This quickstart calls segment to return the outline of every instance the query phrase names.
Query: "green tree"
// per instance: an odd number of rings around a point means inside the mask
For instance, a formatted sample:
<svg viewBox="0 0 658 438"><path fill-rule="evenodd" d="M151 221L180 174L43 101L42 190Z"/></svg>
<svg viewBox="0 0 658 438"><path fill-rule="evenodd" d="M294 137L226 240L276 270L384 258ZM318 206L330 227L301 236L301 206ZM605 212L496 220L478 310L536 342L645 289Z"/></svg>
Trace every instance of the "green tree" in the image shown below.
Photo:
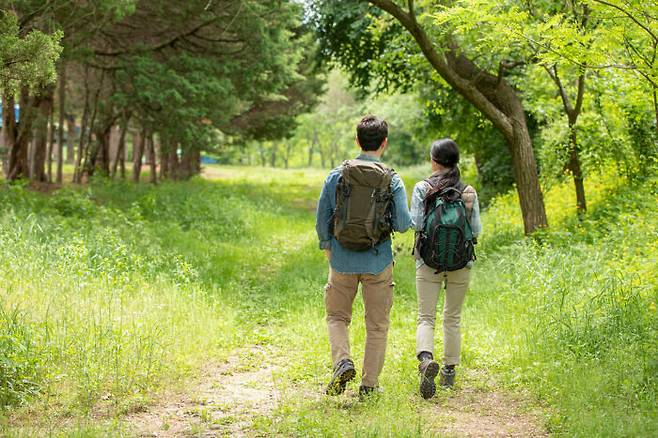
<svg viewBox="0 0 658 438"><path fill-rule="evenodd" d="M32 122L36 115L35 108L41 106L47 109L48 101L47 93L39 92L44 88L56 80L55 64L61 53L60 41L62 37L61 31L48 34L36 29L23 30L16 15L9 10L1 10L0 15L0 91L2 95L3 113L2 120L4 148L0 151L3 158L3 168L6 176L11 180L28 173L28 145L32 131ZM16 101L15 96L20 89L21 120L19 124L15 117L14 108Z"/></svg>
<svg viewBox="0 0 658 438"><path fill-rule="evenodd" d="M506 77L506 72L518 65L502 54L490 53L484 64L477 62L465 52L470 40L457 36L449 20L442 21L430 14L438 11L437 6L428 1L418 4L422 14L418 15L413 0L408 1L405 8L390 0L315 2L309 13L324 44L325 54L332 56L358 76L357 83L364 85L370 83L371 79L379 78L380 87L386 88L397 83L407 85L414 81L413 66L418 64L419 53L446 82L486 116L505 138L511 152L514 174L526 233L547 225L546 215L538 178L532 143L521 98L511 82ZM384 13L396 18L393 24ZM478 15L471 14L475 22ZM400 35L403 28L407 34Z"/></svg>

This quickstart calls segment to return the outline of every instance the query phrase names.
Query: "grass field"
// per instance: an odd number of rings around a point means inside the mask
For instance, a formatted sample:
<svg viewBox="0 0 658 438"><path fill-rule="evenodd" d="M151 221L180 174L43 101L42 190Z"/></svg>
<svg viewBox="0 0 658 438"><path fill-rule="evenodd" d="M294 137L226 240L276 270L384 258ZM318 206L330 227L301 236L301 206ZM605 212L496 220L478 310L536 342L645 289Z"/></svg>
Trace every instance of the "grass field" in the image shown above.
<svg viewBox="0 0 658 438"><path fill-rule="evenodd" d="M352 392L334 399L320 395L331 373L322 294L328 268L317 244L314 229L314 205L326 172L315 170L248 169L212 166L205 171L208 178L153 186L96 180L86 187L68 187L47 195L7 186L0 188L0 353L0 434L12 435L130 436L136 432L130 417L151 409L170 394L190 392L209 364L221 364L237 355L241 371L267 367L277 395L269 410L239 418L239 411L225 405L197 412L191 434L228 430L245 421L248 435L319 436L417 436L444 433L454 418L440 414L467 394L475 398L502 393L518 412L527 412L545 433L573 436L649 436L658 434L658 285L657 280L658 224L656 179L633 188L611 173L587 180L590 210L585 220L577 220L569 183L555 185L545 196L551 229L524 240L515 194L497 197L483 215L484 230L463 317L463 360L456 389L427 402L417 396L414 351L416 303L410 233L396 235L395 297L386 366L380 382L386 391L378 400L360 403ZM359 365L364 339L363 307L357 303L352 330L353 353ZM408 191L425 171L421 167L401 171ZM212 412L233 412L217 418Z"/></svg>

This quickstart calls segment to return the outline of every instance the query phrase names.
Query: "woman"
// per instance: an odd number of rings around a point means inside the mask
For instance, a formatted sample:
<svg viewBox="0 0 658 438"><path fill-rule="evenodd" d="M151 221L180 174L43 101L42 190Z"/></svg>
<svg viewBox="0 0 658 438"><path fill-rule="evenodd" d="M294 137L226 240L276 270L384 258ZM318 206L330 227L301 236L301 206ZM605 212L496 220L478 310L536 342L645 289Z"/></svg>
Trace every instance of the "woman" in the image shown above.
<svg viewBox="0 0 658 438"><path fill-rule="evenodd" d="M416 258L416 284L418 300L418 315L416 345L416 353L419 361L420 385L420 393L426 399L432 398L436 391L434 379L439 373L439 365L434 359L434 341L433 336L439 291L445 285L446 294L443 315L444 343L443 365L440 369L440 385L445 388L453 387L455 377L455 366L459 364L461 341L460 327L461 309L469 283L470 272L473 262L472 252L467 252L468 259L463 262L460 269L448 270L426 261L430 252L425 246L432 243L427 237L426 220L429 216L434 221L437 214L437 200L452 200L451 208L459 209L468 221L463 223L464 228L470 227L474 244L481 230L480 215L476 191L471 186L467 186L460 182L459 159L459 148L453 140L447 138L435 141L431 146L430 155L433 174L427 179L416 184L413 191L411 209L412 223L418 237L414 254ZM438 247L434 254L442 252L440 246L445 245L439 238ZM466 241L461 247L472 247L471 241ZM463 204L458 202L461 197Z"/></svg>

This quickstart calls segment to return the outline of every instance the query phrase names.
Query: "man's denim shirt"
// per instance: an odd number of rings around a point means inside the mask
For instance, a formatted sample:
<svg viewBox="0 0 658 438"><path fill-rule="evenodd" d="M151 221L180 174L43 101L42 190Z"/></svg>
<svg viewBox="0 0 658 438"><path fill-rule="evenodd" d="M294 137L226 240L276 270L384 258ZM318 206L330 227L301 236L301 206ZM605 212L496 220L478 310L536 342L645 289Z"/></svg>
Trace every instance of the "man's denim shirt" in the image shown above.
<svg viewBox="0 0 658 438"><path fill-rule="evenodd" d="M316 229L319 240L320 249L330 249L332 253L330 263L332 268L336 271L347 274L360 274L364 273L377 274L382 272L393 261L393 257L390 238L379 243L372 249L360 252L344 249L330 232L330 225L333 213L336 207L336 188L341 172L341 165L331 171L325 181L318 204L316 219ZM403 232L411 226L411 219L407 204L406 194L403 180L395 173L391 183L391 188L393 196L392 205L392 223L394 231ZM376 158L361 153L356 159L368 161L381 161Z"/></svg>

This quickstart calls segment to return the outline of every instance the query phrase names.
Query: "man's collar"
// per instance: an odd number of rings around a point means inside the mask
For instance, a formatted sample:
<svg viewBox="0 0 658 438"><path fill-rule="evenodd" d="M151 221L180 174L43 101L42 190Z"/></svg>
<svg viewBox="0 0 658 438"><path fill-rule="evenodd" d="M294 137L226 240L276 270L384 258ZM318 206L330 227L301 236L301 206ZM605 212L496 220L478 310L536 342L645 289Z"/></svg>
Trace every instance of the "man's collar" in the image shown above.
<svg viewBox="0 0 658 438"><path fill-rule="evenodd" d="M378 158L374 156L367 154L361 153L356 159L367 161L381 162L379 161L382 161Z"/></svg>

